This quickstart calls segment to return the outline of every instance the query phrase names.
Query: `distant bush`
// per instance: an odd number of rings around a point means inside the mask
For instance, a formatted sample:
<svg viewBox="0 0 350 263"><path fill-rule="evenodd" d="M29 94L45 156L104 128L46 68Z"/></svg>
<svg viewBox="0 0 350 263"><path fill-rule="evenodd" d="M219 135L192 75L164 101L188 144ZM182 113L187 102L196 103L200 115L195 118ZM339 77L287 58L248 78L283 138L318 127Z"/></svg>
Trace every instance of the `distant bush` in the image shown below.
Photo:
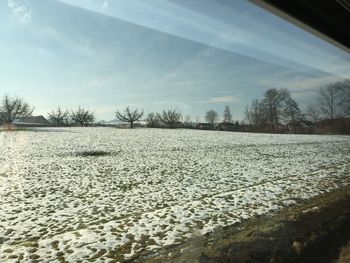
<svg viewBox="0 0 350 263"><path fill-rule="evenodd" d="M111 154L110 152L102 151L81 151L83 152L79 152L74 155L83 157L96 156L94 157L102 156L106 156Z"/></svg>

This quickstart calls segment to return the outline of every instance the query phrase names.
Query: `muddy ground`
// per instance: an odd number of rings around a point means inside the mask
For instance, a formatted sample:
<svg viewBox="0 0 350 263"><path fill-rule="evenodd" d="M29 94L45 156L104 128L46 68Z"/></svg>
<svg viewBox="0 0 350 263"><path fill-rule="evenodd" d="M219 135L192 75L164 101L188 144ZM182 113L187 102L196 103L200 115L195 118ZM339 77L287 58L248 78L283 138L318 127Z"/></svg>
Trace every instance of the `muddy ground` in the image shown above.
<svg viewBox="0 0 350 263"><path fill-rule="evenodd" d="M162 252L158 255L153 255L137 260L143 262L198 262L202 263L225 262L310 262L324 263L333 262L350 263L350 186L346 186L341 189L322 195L310 200L302 201L299 205L282 210L272 216L264 216L247 221L240 225L224 228L204 237L197 237L185 244Z"/></svg>

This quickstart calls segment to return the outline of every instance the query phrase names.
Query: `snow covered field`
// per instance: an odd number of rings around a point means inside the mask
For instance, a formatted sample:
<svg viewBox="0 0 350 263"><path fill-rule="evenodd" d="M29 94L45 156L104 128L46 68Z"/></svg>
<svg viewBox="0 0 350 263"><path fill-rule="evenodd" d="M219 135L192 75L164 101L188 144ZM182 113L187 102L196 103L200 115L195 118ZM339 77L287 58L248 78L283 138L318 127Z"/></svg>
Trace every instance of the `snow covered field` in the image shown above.
<svg viewBox="0 0 350 263"><path fill-rule="evenodd" d="M28 261L34 259L45 262L64 259L69 262L88 261L104 262L111 258L120 261L151 252L156 253L167 246L181 243L196 235L202 235L210 232L217 227L238 224L243 220L261 214L268 213L350 183L350 136L280 135L220 132L212 131L142 129L124 130L109 128L64 128L58 129L38 129L34 131L0 132L0 262ZM103 151L111 154L101 156L84 156L86 151Z"/></svg>

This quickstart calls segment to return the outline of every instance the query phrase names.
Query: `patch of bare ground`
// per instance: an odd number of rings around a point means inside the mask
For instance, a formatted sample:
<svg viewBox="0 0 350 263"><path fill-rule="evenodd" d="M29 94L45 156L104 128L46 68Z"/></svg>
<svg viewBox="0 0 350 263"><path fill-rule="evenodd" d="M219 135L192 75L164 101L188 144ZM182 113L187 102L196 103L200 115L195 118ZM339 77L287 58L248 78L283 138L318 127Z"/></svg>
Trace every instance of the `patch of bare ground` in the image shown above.
<svg viewBox="0 0 350 263"><path fill-rule="evenodd" d="M350 262L350 185L329 193L326 193L310 200L300 201L298 205L284 209L271 216L263 216L246 221L239 225L223 228L203 237L195 237L186 244L162 251L156 255L151 255L147 258L140 258L139 261L146 262L196 262L203 263L226 262L300 262L313 262L324 263L335 262L339 263Z"/></svg>

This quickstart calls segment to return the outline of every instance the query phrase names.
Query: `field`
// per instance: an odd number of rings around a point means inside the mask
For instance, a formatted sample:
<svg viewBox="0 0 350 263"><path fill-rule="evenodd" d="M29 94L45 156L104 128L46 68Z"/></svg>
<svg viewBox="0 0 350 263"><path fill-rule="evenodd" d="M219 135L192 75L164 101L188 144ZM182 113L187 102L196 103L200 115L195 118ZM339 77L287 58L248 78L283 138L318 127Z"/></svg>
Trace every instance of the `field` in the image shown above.
<svg viewBox="0 0 350 263"><path fill-rule="evenodd" d="M11 262L35 260L46 262L50 260L74 262L83 261L114 262L154 255L197 236L208 234L220 226L238 225L244 220L275 212L305 200L350 184L350 136L288 135L259 134L187 130L87 128L55 128L29 131L0 132L0 262Z"/></svg>

